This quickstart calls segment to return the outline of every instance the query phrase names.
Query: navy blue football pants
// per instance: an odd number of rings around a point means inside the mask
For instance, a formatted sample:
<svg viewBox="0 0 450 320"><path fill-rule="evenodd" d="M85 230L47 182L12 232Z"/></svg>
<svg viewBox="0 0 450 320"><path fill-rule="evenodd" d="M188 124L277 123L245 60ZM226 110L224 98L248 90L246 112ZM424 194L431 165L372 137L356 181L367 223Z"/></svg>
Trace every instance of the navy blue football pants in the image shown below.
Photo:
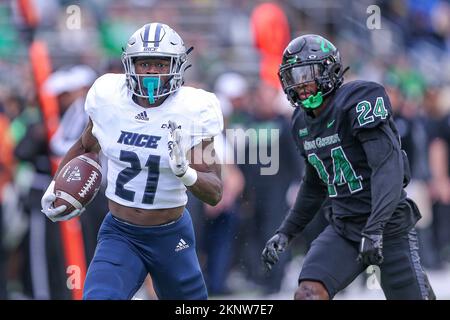
<svg viewBox="0 0 450 320"><path fill-rule="evenodd" d="M111 213L107 214L103 222L98 235L98 242L94 257L89 267L87 274L83 292L83 299L131 299L136 292L140 288L148 273L151 275L155 291L159 299L207 299L207 292L204 280L199 264L195 249L195 238L191 218L189 213L186 209L180 218L174 222L159 226L139 226L128 223L115 217Z"/></svg>

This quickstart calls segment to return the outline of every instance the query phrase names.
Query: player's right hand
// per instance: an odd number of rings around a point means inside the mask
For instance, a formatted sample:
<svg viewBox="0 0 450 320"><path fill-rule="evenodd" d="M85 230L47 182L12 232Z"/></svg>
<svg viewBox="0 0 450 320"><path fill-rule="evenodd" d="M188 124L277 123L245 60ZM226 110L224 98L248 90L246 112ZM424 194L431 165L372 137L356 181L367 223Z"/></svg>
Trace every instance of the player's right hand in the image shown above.
<svg viewBox="0 0 450 320"><path fill-rule="evenodd" d="M61 218L66 218L66 216L58 218L58 214L59 215L65 211L67 207L64 205L62 205L56 208L53 207L53 202L55 201L56 197L54 193L54 191L55 181L52 181L47 189L44 194L41 200L42 211L48 218L54 222L59 220L60 222Z"/></svg>
<svg viewBox="0 0 450 320"><path fill-rule="evenodd" d="M279 258L278 253L283 252L289 244L289 240L288 236L282 233L278 233L271 237L267 242L262 254L261 258L267 271L270 271L274 265L278 262Z"/></svg>
<svg viewBox="0 0 450 320"><path fill-rule="evenodd" d="M383 235L372 235L363 233L363 236L360 243L360 252L357 258L357 261L366 265L378 265L382 264L384 259L382 250L383 250Z"/></svg>
<svg viewBox="0 0 450 320"><path fill-rule="evenodd" d="M189 163L186 158L186 153L183 147L183 132L178 127L176 123L172 121L169 121L168 145L169 157L169 163L170 167L175 175L179 177L183 176L189 168Z"/></svg>

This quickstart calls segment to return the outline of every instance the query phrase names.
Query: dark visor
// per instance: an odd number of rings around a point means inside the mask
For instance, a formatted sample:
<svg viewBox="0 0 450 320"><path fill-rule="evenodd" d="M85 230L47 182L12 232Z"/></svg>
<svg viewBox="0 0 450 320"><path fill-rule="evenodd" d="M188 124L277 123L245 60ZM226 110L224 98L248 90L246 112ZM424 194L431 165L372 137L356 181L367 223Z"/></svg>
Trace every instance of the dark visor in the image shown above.
<svg viewBox="0 0 450 320"><path fill-rule="evenodd" d="M321 66L317 64L311 64L309 65L299 66L295 67L282 71L280 75L285 86L289 87L309 82L313 82L316 78L320 76L321 72L320 73Z"/></svg>

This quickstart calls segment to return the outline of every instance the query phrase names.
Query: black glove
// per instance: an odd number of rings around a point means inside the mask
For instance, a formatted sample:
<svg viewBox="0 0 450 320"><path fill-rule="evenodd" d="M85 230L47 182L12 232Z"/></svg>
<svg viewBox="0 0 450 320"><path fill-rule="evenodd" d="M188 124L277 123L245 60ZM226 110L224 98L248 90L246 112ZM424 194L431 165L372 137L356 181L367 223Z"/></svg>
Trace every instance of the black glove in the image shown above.
<svg viewBox="0 0 450 320"><path fill-rule="evenodd" d="M382 235L372 235L364 234L361 240L359 254L357 260L359 262L361 262L366 265L381 265L384 259L382 252L383 244L383 239Z"/></svg>
<svg viewBox="0 0 450 320"><path fill-rule="evenodd" d="M278 253L284 251L288 245L289 241L289 237L282 233L278 233L271 237L267 242L261 256L262 261L265 265L266 271L270 271L273 265L277 263L279 259Z"/></svg>

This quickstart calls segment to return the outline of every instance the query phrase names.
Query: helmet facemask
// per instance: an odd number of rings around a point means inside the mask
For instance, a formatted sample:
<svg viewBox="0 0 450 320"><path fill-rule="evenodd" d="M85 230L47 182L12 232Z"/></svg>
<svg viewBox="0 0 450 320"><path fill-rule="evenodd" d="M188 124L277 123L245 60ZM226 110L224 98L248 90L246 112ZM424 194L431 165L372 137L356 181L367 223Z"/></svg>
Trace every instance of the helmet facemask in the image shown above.
<svg viewBox="0 0 450 320"><path fill-rule="evenodd" d="M128 89L133 95L147 99L152 104L178 90L184 84L184 72L189 66L187 63L187 55L192 49L186 50L182 39L174 30L167 25L156 22L144 25L130 37L122 54L122 61L125 71ZM170 66L167 71L155 73L150 73L136 74L135 61L141 58L144 59L160 59L170 61Z"/></svg>
<svg viewBox="0 0 450 320"><path fill-rule="evenodd" d="M279 74L283 87L289 98L295 101L300 101L305 108L312 109L317 108L322 103L323 99L317 80L321 74L321 66L318 64L304 64L281 69ZM308 85L313 83L316 84L317 92L306 92ZM300 98L301 93L308 97L302 100Z"/></svg>
<svg viewBox="0 0 450 320"><path fill-rule="evenodd" d="M308 34L296 38L291 41L283 52L282 62L278 74L283 89L292 105L296 107L300 106L308 110L312 110L321 106L325 98L340 87L344 80L343 75L349 68L343 69L339 52L331 42L319 35ZM317 88L312 95L312 82Z"/></svg>
<svg viewBox="0 0 450 320"><path fill-rule="evenodd" d="M154 103L159 99L168 95L178 90L182 86L184 73L187 66L186 53L179 55L141 55L130 55L128 56L124 53L122 57L122 61L124 66L129 90L135 95L143 98L147 98L152 105ZM170 60L170 65L168 73L137 74L135 68L135 63L138 58L146 58L165 59Z"/></svg>
<svg viewBox="0 0 450 320"><path fill-rule="evenodd" d="M321 106L324 98L330 94L334 89L340 86L340 81L341 65L330 60L332 59L328 59L324 61L309 61L305 63L293 63L280 68L279 77L283 88L291 103L296 106L301 106L307 109L315 109ZM317 92L308 96L308 98L300 100L298 86L304 90L306 96L306 88L309 83L315 83L317 87Z"/></svg>

